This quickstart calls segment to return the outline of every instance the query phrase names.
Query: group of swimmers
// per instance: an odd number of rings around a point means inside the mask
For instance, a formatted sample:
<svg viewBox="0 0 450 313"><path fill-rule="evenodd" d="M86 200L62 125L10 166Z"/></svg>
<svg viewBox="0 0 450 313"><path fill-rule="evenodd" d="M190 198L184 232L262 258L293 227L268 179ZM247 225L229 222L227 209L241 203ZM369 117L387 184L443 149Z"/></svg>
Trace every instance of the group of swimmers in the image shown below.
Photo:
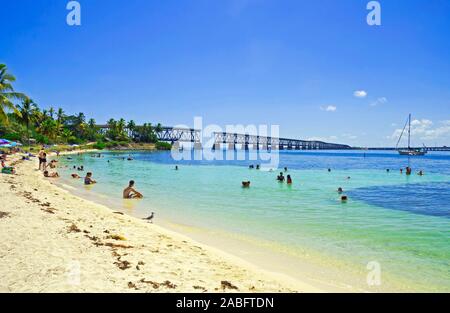
<svg viewBox="0 0 450 313"><path fill-rule="evenodd" d="M412 168L408 166L408 167L405 168L405 171L406 175L412 175ZM419 170L419 173L418 171L417 175L422 176L424 175L424 171L423 170ZM402 167L400 170L400 174L403 174L404 169ZM390 169L386 169L387 172L390 172Z"/></svg>
<svg viewBox="0 0 450 313"><path fill-rule="evenodd" d="M285 178L283 174L283 172L279 172L281 173L277 176L277 181L281 182L281 183L285 181L286 180L287 184L290 185L292 184L292 179L290 175L286 175L288 176Z"/></svg>

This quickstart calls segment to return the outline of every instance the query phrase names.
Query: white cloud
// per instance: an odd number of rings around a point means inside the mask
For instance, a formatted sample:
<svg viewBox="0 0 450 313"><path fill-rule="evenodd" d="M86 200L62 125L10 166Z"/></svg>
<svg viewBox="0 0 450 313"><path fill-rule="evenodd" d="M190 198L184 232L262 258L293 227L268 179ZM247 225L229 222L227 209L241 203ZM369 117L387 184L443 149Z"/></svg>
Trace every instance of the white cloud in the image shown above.
<svg viewBox="0 0 450 313"><path fill-rule="evenodd" d="M320 107L320 108L322 111L333 112L337 111L337 107L333 105L331 105L324 107Z"/></svg>
<svg viewBox="0 0 450 313"><path fill-rule="evenodd" d="M362 90L358 90L353 93L354 97L360 98L364 98L367 97L368 93L366 91Z"/></svg>
<svg viewBox="0 0 450 313"><path fill-rule="evenodd" d="M450 139L450 120L441 121L437 127L434 127L433 121L426 119L416 119L411 122L411 135L414 139L418 139L426 141L427 140ZM398 139L403 129L396 129L393 134L388 138L392 139Z"/></svg>
<svg viewBox="0 0 450 313"><path fill-rule="evenodd" d="M381 97L374 101L375 102L370 103L370 106L374 107L379 105L387 103L388 101L386 97Z"/></svg>
<svg viewBox="0 0 450 313"><path fill-rule="evenodd" d="M342 134L342 138L343 137L347 139L354 140L358 138L356 135L345 133L346 134Z"/></svg>

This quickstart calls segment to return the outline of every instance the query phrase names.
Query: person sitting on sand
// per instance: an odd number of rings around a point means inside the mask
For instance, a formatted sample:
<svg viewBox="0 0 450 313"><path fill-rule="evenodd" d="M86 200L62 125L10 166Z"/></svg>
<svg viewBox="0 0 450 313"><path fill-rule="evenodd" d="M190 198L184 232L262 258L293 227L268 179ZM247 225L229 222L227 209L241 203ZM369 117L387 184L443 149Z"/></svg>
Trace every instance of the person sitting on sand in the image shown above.
<svg viewBox="0 0 450 313"><path fill-rule="evenodd" d="M126 199L143 198L143 195L134 189L134 185L135 183L132 179L129 183L128 187L126 187L123 191L123 198Z"/></svg>
<svg viewBox="0 0 450 313"><path fill-rule="evenodd" d="M282 172L280 172L280 174L277 178L278 181L280 182L284 182L285 178Z"/></svg>
<svg viewBox="0 0 450 313"><path fill-rule="evenodd" d="M292 180L290 175L287 175L287 184L291 185L292 184Z"/></svg>
<svg viewBox="0 0 450 313"><path fill-rule="evenodd" d="M97 183L96 181L92 179L92 174L93 173L89 172L86 175L85 179L84 177L84 183L85 185L89 185Z"/></svg>
<svg viewBox="0 0 450 313"><path fill-rule="evenodd" d="M70 175L73 177L72 178L76 179L80 179L81 178L78 174L74 173Z"/></svg>
<svg viewBox="0 0 450 313"><path fill-rule="evenodd" d="M55 178L59 177L59 174L57 172L51 173L49 173L46 169L44 172L44 177L49 178Z"/></svg>
<svg viewBox="0 0 450 313"><path fill-rule="evenodd" d="M250 187L250 183L252 182L249 181L243 181L242 183L242 187L245 188L249 188Z"/></svg>

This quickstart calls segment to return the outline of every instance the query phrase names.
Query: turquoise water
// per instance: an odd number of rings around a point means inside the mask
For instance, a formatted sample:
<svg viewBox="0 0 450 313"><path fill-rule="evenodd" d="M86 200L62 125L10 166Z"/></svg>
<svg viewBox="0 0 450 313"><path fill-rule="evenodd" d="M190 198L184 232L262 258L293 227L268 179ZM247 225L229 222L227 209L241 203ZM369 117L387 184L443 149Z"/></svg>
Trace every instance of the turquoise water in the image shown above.
<svg viewBox="0 0 450 313"><path fill-rule="evenodd" d="M104 152L101 158L95 158L90 155L71 156L71 160L61 156L61 163L69 167L60 169L63 173L62 183L76 188L85 195L94 195L97 200L142 218L154 210L158 218L207 230L218 230L243 238L248 242L261 242L266 254L286 253L293 259L308 255L309 261L315 260L325 267L335 268L340 280L347 280L349 285L358 284L365 290L366 263L376 260L381 266L384 279L380 290L450 291L450 154L432 153L424 157L408 159L389 152L303 152L285 151L280 153L280 168L286 167L294 182L292 186L275 181L279 171L249 169L248 165L257 161L175 161L166 152L132 152L133 161L122 160L131 153ZM86 171L92 171L99 185L83 187L81 181L68 178L73 166L83 165ZM130 178L136 180L136 187L147 197L139 201L121 200L121 193ZM425 176L400 174L399 169L409 165L416 171L425 170ZM348 203L342 203L336 190L341 186L349 198ZM251 188L243 189L240 183L245 180L251 180ZM285 273L291 274L295 271L290 267ZM174 170L175 163L180 169Z"/></svg>

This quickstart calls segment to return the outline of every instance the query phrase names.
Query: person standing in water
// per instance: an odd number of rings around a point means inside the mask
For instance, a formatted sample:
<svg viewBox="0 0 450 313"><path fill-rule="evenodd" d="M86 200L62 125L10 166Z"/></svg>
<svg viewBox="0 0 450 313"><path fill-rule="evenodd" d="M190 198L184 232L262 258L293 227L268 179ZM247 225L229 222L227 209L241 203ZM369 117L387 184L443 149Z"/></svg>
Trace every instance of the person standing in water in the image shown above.
<svg viewBox="0 0 450 313"><path fill-rule="evenodd" d="M133 188L135 183L132 179L129 183L128 187L126 187L123 191L123 198L126 199L134 199L139 198L137 199L143 198L143 195Z"/></svg>
<svg viewBox="0 0 450 313"><path fill-rule="evenodd" d="M291 185L292 184L292 180L290 175L287 175L287 184Z"/></svg>

